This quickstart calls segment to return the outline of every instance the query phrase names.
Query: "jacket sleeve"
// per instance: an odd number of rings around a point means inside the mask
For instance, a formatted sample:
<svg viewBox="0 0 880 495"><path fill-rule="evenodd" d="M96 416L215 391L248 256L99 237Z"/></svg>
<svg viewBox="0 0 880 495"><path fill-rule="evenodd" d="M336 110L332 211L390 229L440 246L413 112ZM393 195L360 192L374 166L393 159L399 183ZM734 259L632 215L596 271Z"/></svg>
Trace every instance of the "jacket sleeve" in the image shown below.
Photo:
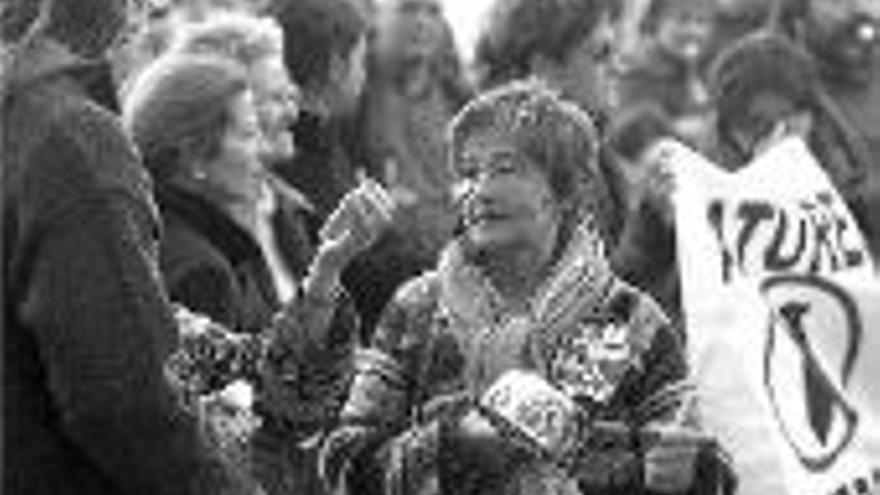
<svg viewBox="0 0 880 495"><path fill-rule="evenodd" d="M345 292L341 291L335 302L324 342L313 341L309 327L313 324L310 315L318 304L301 295L290 303L278 316L266 336L266 352L259 370L262 389L259 407L273 415L284 418L299 428L304 435L310 434L334 424L351 379L359 321L353 302Z"/></svg>
<svg viewBox="0 0 880 495"><path fill-rule="evenodd" d="M25 294L21 294L23 318L36 335L47 376L46 380L70 442L125 494L171 494L246 493L250 490L204 444L194 419L184 412L163 373L164 360L176 345L176 329L169 303L160 281L155 246L156 225L144 184L121 187L116 179L106 181L80 173L81 183L61 185L37 174L34 179L42 181L41 189L78 190L62 202L25 193L24 209L38 212L31 220L34 259ZM53 132L35 153L34 164L49 164L49 172L87 168L93 172L140 169L137 159L117 128L99 127L91 130L103 140L93 147L83 146L82 140L63 131ZM47 201L53 201L62 208L46 208Z"/></svg>
<svg viewBox="0 0 880 495"><path fill-rule="evenodd" d="M373 493L388 481L380 479L393 470L393 464L401 459L389 453L400 449L388 449L396 435L406 430L419 380L419 365L427 340L434 301L433 282L429 275L405 284L397 293L384 311L370 347L358 353L356 372L340 415L340 424L328 437L322 450L321 474L327 484L336 489L346 487L352 493ZM428 428L423 435L413 433L409 436L430 439L436 436L427 432L437 430Z"/></svg>

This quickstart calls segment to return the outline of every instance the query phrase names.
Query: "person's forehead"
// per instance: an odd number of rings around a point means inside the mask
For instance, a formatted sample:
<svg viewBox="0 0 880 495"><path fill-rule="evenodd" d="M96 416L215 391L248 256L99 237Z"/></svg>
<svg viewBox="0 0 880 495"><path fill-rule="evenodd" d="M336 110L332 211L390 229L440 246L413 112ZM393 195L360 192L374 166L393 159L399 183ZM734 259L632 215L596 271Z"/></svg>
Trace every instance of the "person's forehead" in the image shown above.
<svg viewBox="0 0 880 495"><path fill-rule="evenodd" d="M516 157L520 151L511 143L507 139L503 139L498 133L488 130L476 133L465 140L462 147L461 157L466 160L484 161L489 159L508 158Z"/></svg>

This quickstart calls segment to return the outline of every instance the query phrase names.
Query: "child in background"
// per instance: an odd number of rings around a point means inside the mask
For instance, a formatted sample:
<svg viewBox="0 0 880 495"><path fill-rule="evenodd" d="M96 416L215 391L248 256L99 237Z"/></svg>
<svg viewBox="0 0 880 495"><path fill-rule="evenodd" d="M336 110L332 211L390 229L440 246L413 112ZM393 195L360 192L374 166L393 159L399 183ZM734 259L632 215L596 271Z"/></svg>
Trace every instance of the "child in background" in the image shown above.
<svg viewBox="0 0 880 495"><path fill-rule="evenodd" d="M656 104L673 119L672 123L678 136L699 149L705 145L711 120L711 102L705 79L706 67L711 58L711 49L714 30L715 2L711 0L652 0L647 9L642 24L643 40L638 50L624 61L617 91L618 110L624 112L629 108L647 103Z"/></svg>

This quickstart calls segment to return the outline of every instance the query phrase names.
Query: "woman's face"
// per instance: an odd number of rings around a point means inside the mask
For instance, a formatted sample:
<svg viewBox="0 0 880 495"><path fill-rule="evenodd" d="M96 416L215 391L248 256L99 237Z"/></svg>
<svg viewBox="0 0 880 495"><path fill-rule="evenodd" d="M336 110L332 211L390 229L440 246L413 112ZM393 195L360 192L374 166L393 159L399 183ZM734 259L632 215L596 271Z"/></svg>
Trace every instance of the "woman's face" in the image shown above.
<svg viewBox="0 0 880 495"><path fill-rule="evenodd" d="M477 140L467 144L457 165L457 180L455 186L455 195L458 201L466 239L477 249L492 251L499 249L534 248L543 249L550 243L555 242L558 223L558 208L547 179L538 167L510 146Z"/></svg>
<svg viewBox="0 0 880 495"><path fill-rule="evenodd" d="M704 54L709 44L713 25L713 12L705 2L687 2L673 1L661 15L656 27L655 38L657 42L664 51L679 59L692 61L696 60Z"/></svg>
<svg viewBox="0 0 880 495"><path fill-rule="evenodd" d="M381 52L398 54L406 58L433 57L443 46L445 34L444 21L442 17L442 10L438 0L386 0L387 4L381 7L378 25L378 44Z"/></svg>
<svg viewBox="0 0 880 495"><path fill-rule="evenodd" d="M614 48L615 32L610 16L605 15L590 35L585 37L570 49L561 62L549 75L553 85L567 97L589 111L601 111L608 108L611 102L612 85L610 72L613 68L615 56Z"/></svg>
<svg viewBox="0 0 880 495"><path fill-rule="evenodd" d="M233 200L238 201L256 202L259 198L264 177L259 155L262 145L262 137L251 91L245 91L231 99L228 106L230 118L229 123L222 135L216 156L203 166L206 179L214 189Z"/></svg>
<svg viewBox="0 0 880 495"><path fill-rule="evenodd" d="M290 129L299 116L301 96L299 89L291 80L281 57L273 55L266 57L251 66L251 78L257 115L265 142L263 156L270 162L291 158L295 152L294 137Z"/></svg>

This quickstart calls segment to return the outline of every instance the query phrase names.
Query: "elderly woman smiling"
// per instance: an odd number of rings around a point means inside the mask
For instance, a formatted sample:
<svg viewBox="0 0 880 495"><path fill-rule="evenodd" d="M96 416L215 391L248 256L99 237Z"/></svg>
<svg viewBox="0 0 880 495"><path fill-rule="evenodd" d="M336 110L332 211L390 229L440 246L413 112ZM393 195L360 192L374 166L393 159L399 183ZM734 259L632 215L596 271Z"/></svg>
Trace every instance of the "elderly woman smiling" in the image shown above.
<svg viewBox="0 0 880 495"><path fill-rule="evenodd" d="M681 396L677 393L686 374L682 342L654 301L616 278L609 268L594 224L597 141L591 121L583 112L534 83L515 83L482 95L465 107L451 126L450 151L461 221L460 235L444 250L436 269L404 285L384 313L371 349L362 354L340 425L325 444L322 468L328 482L357 493L605 493L645 486L665 493L692 490L700 435L680 425ZM639 440L625 434L605 447L588 443L586 434L566 450L576 462L561 462L559 455L530 448L495 416L485 396L502 382L513 383L514 394L528 395L529 380L520 386L508 379L519 370L568 398L587 425L607 421L623 427L650 423L660 432L650 447L638 448Z"/></svg>

